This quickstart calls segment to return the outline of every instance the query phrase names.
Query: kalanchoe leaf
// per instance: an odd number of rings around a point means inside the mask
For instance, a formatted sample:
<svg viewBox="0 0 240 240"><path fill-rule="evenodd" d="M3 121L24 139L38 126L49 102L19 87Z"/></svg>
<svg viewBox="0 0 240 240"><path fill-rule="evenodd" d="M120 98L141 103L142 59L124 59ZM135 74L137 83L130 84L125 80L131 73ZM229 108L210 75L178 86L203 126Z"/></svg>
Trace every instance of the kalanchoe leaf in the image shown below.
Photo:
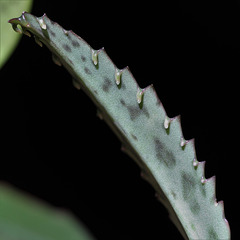
<svg viewBox="0 0 240 240"><path fill-rule="evenodd" d="M10 20L11 24L18 24L28 29L40 41L45 44L72 76L74 86L83 89L96 105L101 116L116 134L122 143L122 150L135 160L142 170L142 175L156 190L158 198L168 210L171 218L185 239L230 239L230 228L224 216L223 203L217 204L215 194L215 177L209 180L205 179L204 170L205 162L197 162L195 148L193 140L188 141L184 139L181 127L180 115L174 118L168 117L152 85L143 89L139 87L128 67L120 71L111 60L105 51L96 51L81 38L71 31L67 31L44 15L39 18L25 12L21 17Z"/></svg>

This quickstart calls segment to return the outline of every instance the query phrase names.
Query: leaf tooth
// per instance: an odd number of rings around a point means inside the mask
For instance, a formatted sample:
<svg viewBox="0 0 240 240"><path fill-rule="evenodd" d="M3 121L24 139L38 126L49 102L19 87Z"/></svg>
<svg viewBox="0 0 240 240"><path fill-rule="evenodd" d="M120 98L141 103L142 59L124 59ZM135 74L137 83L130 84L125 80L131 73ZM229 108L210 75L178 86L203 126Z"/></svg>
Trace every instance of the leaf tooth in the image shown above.
<svg viewBox="0 0 240 240"><path fill-rule="evenodd" d="M72 83L74 87L78 90L82 89L81 88L81 86L79 82L77 82L79 81L74 78L72 78Z"/></svg>
<svg viewBox="0 0 240 240"><path fill-rule="evenodd" d="M92 61L95 66L98 66L98 60L99 62L98 57L98 56L101 51L105 51L104 48L104 47L98 50L96 50L92 49Z"/></svg>
<svg viewBox="0 0 240 240"><path fill-rule="evenodd" d="M201 183L204 185L207 181L204 175L203 177L202 175L201 179Z"/></svg>
<svg viewBox="0 0 240 240"><path fill-rule="evenodd" d="M46 30L47 28L47 26L44 20L44 16L45 16L44 14L43 17L41 17L37 18L37 20L42 30Z"/></svg>
<svg viewBox="0 0 240 240"><path fill-rule="evenodd" d="M206 179L205 188L207 192L207 196L209 197L210 202L215 203L216 201L216 176L212 176L211 178Z"/></svg>
<svg viewBox="0 0 240 240"><path fill-rule="evenodd" d="M164 128L167 130L165 131L169 130L171 121L171 120L166 114L164 121L163 126L164 124Z"/></svg>
<svg viewBox="0 0 240 240"><path fill-rule="evenodd" d="M224 200L223 202L222 200L218 202L216 207L218 211L227 224L228 224L228 222L225 217L224 204Z"/></svg>
<svg viewBox="0 0 240 240"><path fill-rule="evenodd" d="M67 30L63 28L63 31L64 35L69 36L69 30Z"/></svg>
<svg viewBox="0 0 240 240"><path fill-rule="evenodd" d="M136 89L139 87L137 82L129 67L130 66L128 66L124 67L124 68L120 70L122 72L121 77L121 79L124 79L124 75L128 75L126 74L130 75L131 82L132 81L135 83L136 87Z"/></svg>
<svg viewBox="0 0 240 240"><path fill-rule="evenodd" d="M180 121L181 116L179 115L172 118L168 117L167 113L165 116L164 125L164 127L166 130L170 128L170 124L175 122L180 125L181 125L181 119Z"/></svg>
<svg viewBox="0 0 240 240"><path fill-rule="evenodd" d="M182 132L181 121L181 115L178 115L172 118L169 118L170 120L169 124L169 128L167 130L166 127L164 128L166 129L168 134L170 133L170 126L171 124L174 125L172 124L176 125L176 130L178 131L177 136L179 136L179 141L181 140L181 136L183 136ZM165 120L166 122L167 117L168 118L167 116ZM164 125L165 125L165 121L164 123ZM180 142L179 145L180 147Z"/></svg>
<svg viewBox="0 0 240 240"><path fill-rule="evenodd" d="M193 162L193 166L195 170L198 168L199 163L196 157L194 157Z"/></svg>
<svg viewBox="0 0 240 240"><path fill-rule="evenodd" d="M149 92L150 91L152 93L154 91L153 84L152 84L148 85L148 86L144 88L140 88L137 84L137 92L136 96L137 102L138 103L140 108L144 107L143 106L143 101L145 93Z"/></svg>
<svg viewBox="0 0 240 240"><path fill-rule="evenodd" d="M189 152L190 156L191 156L188 161L191 161L188 163L192 164L195 169L197 169L198 163L196 155L195 144L195 139L193 138L189 140L185 140L186 143L182 149Z"/></svg>
<svg viewBox="0 0 240 240"><path fill-rule="evenodd" d="M216 207L221 215L222 219L223 219L225 224L227 225L225 226L229 229L228 234L229 232L229 238L227 239L230 239L230 227L228 222L225 216L224 203L224 201L220 200L222 201L219 201Z"/></svg>
<svg viewBox="0 0 240 240"><path fill-rule="evenodd" d="M28 12L23 12L20 18L19 19L24 27L30 27L30 25L28 21L27 21L25 17L25 13L26 13Z"/></svg>
<svg viewBox="0 0 240 240"><path fill-rule="evenodd" d="M15 31L19 32L19 31L16 30L18 29L15 30L15 26L19 25L18 24L24 27L30 27L30 25L28 21L26 20L25 15L26 12L23 12L21 16L17 18L13 18L8 21L8 23L11 23L13 27L14 31Z"/></svg>
<svg viewBox="0 0 240 240"><path fill-rule="evenodd" d="M183 150L184 150L188 142L189 141L185 140L183 136L182 136L180 140L180 145L182 149Z"/></svg>
<svg viewBox="0 0 240 240"><path fill-rule="evenodd" d="M229 235L227 239L230 239L231 235L230 237L231 233L230 232L230 227L228 222L225 216L224 203L222 200L218 202L215 201L215 205L217 213L219 216L220 217L223 219L227 229L228 229L228 231Z"/></svg>
<svg viewBox="0 0 240 240"><path fill-rule="evenodd" d="M189 149L189 147L193 149L194 155L196 155L195 146L195 138L193 138L189 140L184 140L186 141L186 145Z"/></svg>
<svg viewBox="0 0 240 240"><path fill-rule="evenodd" d="M158 96L158 95L155 88L153 84L148 85L145 89L145 93L149 91L151 91L151 95L154 96L155 100L155 104L161 108L162 110L163 108L163 111L166 115L166 112L162 103Z"/></svg>
<svg viewBox="0 0 240 240"><path fill-rule="evenodd" d="M181 121L181 115L178 115L176 116L170 119L172 119L172 122L176 122L179 126L179 128L182 134Z"/></svg>
<svg viewBox="0 0 240 240"><path fill-rule="evenodd" d="M53 52L52 54L52 59L55 64L59 66L62 66L62 64L59 58L60 57L57 57Z"/></svg>

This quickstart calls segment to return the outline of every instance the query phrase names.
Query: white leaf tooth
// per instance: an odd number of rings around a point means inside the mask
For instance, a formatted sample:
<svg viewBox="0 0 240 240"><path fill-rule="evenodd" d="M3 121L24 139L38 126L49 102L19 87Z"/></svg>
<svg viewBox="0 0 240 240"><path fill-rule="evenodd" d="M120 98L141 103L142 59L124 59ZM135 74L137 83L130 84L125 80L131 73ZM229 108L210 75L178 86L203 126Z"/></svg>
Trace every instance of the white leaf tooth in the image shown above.
<svg viewBox="0 0 240 240"><path fill-rule="evenodd" d="M64 29L63 30L64 33L67 37L69 35L69 31Z"/></svg>
<svg viewBox="0 0 240 240"><path fill-rule="evenodd" d="M96 50L92 49L92 60L95 66L99 65L98 64L98 56L101 50L102 52L104 49L103 47L102 49Z"/></svg>
<svg viewBox="0 0 240 240"><path fill-rule="evenodd" d="M164 122L164 127L167 131L169 129L171 121L171 119L166 115Z"/></svg>
<svg viewBox="0 0 240 240"><path fill-rule="evenodd" d="M95 66L98 64L98 53L100 52L92 49L92 60Z"/></svg>
<svg viewBox="0 0 240 240"><path fill-rule="evenodd" d="M204 184L208 181L207 180L203 175L201 178L201 183Z"/></svg>
<svg viewBox="0 0 240 240"><path fill-rule="evenodd" d="M25 16L25 12L23 12L21 16L22 17L17 18L19 19L20 22L21 20L21 24L22 23L24 27L30 27L30 25L28 21L26 20Z"/></svg>
<svg viewBox="0 0 240 240"><path fill-rule="evenodd" d="M122 70L120 70L116 68L115 73L115 81L118 86L120 85L121 81Z"/></svg>
<svg viewBox="0 0 240 240"><path fill-rule="evenodd" d="M48 29L47 28L46 24L43 19L42 17L38 18L37 17L38 23L39 21L40 27L44 30Z"/></svg>
<svg viewBox="0 0 240 240"><path fill-rule="evenodd" d="M138 89L136 96L138 105L139 104L141 104L143 99L144 91L144 89L138 88Z"/></svg>
<svg viewBox="0 0 240 240"><path fill-rule="evenodd" d="M183 148L186 146L187 142L184 138L185 137L181 137L180 146Z"/></svg>
<svg viewBox="0 0 240 240"><path fill-rule="evenodd" d="M198 167L199 163L196 158L196 156L193 161L193 165L195 169Z"/></svg>

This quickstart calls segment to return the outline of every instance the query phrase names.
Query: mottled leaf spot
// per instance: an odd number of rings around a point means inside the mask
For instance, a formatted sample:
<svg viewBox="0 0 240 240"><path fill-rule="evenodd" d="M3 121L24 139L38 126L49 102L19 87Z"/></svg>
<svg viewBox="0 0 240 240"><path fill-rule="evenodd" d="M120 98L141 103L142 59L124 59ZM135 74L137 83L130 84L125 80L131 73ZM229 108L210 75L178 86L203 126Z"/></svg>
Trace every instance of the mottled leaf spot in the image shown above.
<svg viewBox="0 0 240 240"><path fill-rule="evenodd" d="M90 68L85 67L84 69L85 73L90 75L91 73L92 72L88 69Z"/></svg>
<svg viewBox="0 0 240 240"><path fill-rule="evenodd" d="M191 227L193 231L196 231L196 228L194 224L192 222Z"/></svg>
<svg viewBox="0 0 240 240"><path fill-rule="evenodd" d="M137 117L138 117L140 112L139 113L139 109L133 106L127 106L128 112L129 110L130 118L133 122Z"/></svg>
<svg viewBox="0 0 240 240"><path fill-rule="evenodd" d="M190 205L190 209L193 214L196 215L200 212L200 206L196 199L195 198L191 201Z"/></svg>
<svg viewBox="0 0 240 240"><path fill-rule="evenodd" d="M219 238L216 232L213 228L214 227L210 227L208 230L208 235L209 235L208 239L215 239L213 240L218 239L219 239Z"/></svg>
<svg viewBox="0 0 240 240"><path fill-rule="evenodd" d="M108 77L104 77L104 82L102 86L103 91L105 92L109 92L110 87L111 89L112 83L109 79Z"/></svg>
<svg viewBox="0 0 240 240"><path fill-rule="evenodd" d="M54 32L51 30L49 30L50 35L53 37L57 36L56 35L55 32Z"/></svg>
<svg viewBox="0 0 240 240"><path fill-rule="evenodd" d="M71 48L66 44L63 44L62 46L67 52L71 52Z"/></svg>
<svg viewBox="0 0 240 240"><path fill-rule="evenodd" d="M141 109L140 110L138 106L127 106L128 112L129 110L130 119L133 121L140 116L141 112L142 113L148 118L150 117L148 112L145 108Z"/></svg>
<svg viewBox="0 0 240 240"><path fill-rule="evenodd" d="M163 143L157 138L156 137L154 141L155 147L156 157L162 162L169 168L171 168L175 166L176 164L176 160L172 152L168 151Z"/></svg>
<svg viewBox="0 0 240 240"><path fill-rule="evenodd" d="M126 104L124 100L122 99L120 99L120 103L124 106L126 106Z"/></svg>
<svg viewBox="0 0 240 240"><path fill-rule="evenodd" d="M80 47L80 45L77 41L73 40L74 41L71 41L72 46L75 47Z"/></svg>
<svg viewBox="0 0 240 240"><path fill-rule="evenodd" d="M86 61L86 57L85 56L81 56L81 59L84 63Z"/></svg>
<svg viewBox="0 0 240 240"><path fill-rule="evenodd" d="M183 172L181 178L183 192L183 196L184 200L187 200L190 196L191 195L195 192L193 192L194 190L195 184L196 184L194 179L190 174Z"/></svg>

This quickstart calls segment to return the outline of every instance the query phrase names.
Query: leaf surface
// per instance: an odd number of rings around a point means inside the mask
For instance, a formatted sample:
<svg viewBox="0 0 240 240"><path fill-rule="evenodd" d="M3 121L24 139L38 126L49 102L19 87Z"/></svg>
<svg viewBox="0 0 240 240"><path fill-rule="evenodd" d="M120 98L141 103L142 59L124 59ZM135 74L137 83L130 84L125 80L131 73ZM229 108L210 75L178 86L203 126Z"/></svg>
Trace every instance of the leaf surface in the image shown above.
<svg viewBox="0 0 240 240"><path fill-rule="evenodd" d="M223 202L217 202L215 192L215 177L205 180L204 169L204 162L198 162L195 150L194 140L185 140L181 128L180 117L169 118L152 85L142 89L137 83L128 67L123 69L118 69L109 57L104 49L96 50L73 32L64 29L45 15L39 18L25 12L21 17L9 20L15 30L19 23L22 27L24 32L31 32L39 45L45 44L52 53L54 62L65 67L73 77L73 84L76 88L81 89L88 95L97 106L99 114L117 135L123 145L122 149L137 162L142 170L142 176L154 187L158 198L168 210L171 218L185 239L230 239L230 229L224 214Z"/></svg>

